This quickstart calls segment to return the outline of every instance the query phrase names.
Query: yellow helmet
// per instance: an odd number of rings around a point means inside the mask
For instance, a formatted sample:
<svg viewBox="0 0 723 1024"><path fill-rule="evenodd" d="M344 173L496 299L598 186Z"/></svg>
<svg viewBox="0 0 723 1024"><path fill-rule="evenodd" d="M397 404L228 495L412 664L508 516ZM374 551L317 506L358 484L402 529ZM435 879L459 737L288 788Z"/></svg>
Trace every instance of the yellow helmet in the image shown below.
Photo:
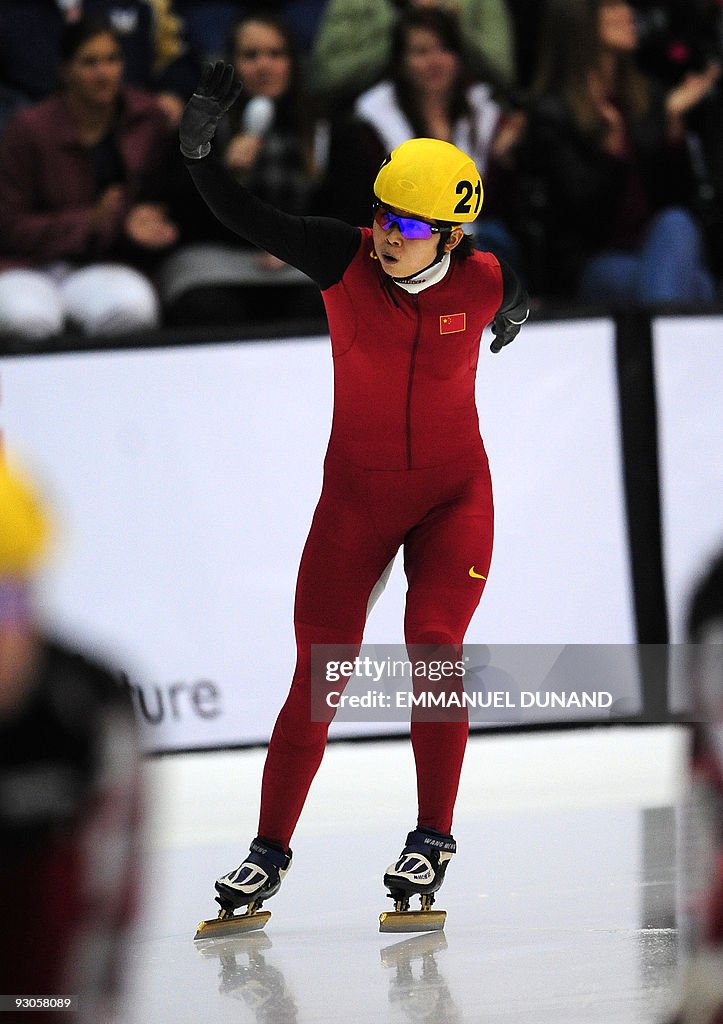
<svg viewBox="0 0 723 1024"><path fill-rule="evenodd" d="M15 467L10 467L5 457L0 453L0 576L24 577L32 573L45 552L49 534L49 525L39 497L30 483Z"/></svg>
<svg viewBox="0 0 723 1024"><path fill-rule="evenodd" d="M411 213L428 220L438 220L456 224L473 221L479 214L483 199L482 181L473 160L454 145L437 139L418 138L406 141L392 151L382 165L374 183L374 193L381 202L388 206Z"/></svg>

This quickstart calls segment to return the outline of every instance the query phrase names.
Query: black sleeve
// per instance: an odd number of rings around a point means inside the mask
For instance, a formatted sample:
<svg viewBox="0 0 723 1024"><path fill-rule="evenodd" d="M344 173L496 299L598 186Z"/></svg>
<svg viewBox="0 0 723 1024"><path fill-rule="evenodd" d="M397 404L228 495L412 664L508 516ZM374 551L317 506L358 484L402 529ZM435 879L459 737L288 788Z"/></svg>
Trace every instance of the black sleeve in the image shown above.
<svg viewBox="0 0 723 1024"><path fill-rule="evenodd" d="M514 272L507 263L497 257L501 269L503 285L503 293L502 302L494 318L492 326L492 332L495 337L490 347L492 353L498 353L518 335L522 326L529 316L529 303L527 293Z"/></svg>
<svg viewBox="0 0 723 1024"><path fill-rule="evenodd" d="M324 217L300 217L285 213L259 199L236 181L218 160L211 156L198 160L186 160L186 164L195 184L208 206L221 223L248 241L307 274L323 290L338 282L356 253L361 239L360 229L335 219Z"/></svg>
<svg viewBox="0 0 723 1024"><path fill-rule="evenodd" d="M498 313L510 318L516 322L522 322L526 319L529 312L529 300L527 292L514 271L504 260L498 257L502 274L503 286L503 297Z"/></svg>

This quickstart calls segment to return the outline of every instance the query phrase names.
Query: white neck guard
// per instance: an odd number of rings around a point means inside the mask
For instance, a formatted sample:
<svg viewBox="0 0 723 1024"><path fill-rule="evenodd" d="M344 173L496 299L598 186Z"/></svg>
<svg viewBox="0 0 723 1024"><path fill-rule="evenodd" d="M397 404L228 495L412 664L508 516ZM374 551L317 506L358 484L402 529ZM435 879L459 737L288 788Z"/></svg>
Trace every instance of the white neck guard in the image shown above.
<svg viewBox="0 0 723 1024"><path fill-rule="evenodd" d="M394 284L411 294L416 294L424 290L441 281L445 276L449 268L451 259L450 255L447 251L443 256L441 260L408 280L402 281L392 278Z"/></svg>

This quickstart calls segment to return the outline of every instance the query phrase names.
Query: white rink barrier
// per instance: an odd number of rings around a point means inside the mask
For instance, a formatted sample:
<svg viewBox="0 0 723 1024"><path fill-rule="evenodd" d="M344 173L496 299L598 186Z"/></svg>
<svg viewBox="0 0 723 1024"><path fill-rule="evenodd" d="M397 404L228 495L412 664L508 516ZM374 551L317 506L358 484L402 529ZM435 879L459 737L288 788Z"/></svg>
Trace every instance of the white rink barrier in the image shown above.
<svg viewBox="0 0 723 1024"><path fill-rule="evenodd" d="M720 317L670 318L653 320L653 336L658 412L661 477L661 509L665 578L671 624L671 642L685 641L685 614L692 589L714 555L723 548L723 321Z"/></svg>
<svg viewBox="0 0 723 1024"><path fill-rule="evenodd" d="M269 342L234 342L164 349L55 354L0 359L0 427L9 450L18 452L37 474L59 513L61 542L45 578L42 596L47 618L60 632L81 638L126 668L139 689L134 692L148 751L208 747L266 741L289 684L294 661L292 610L298 561L318 495L331 411L333 366L327 337ZM474 644L626 644L634 641L617 412L613 321L529 324L514 344L493 357L484 338L478 376L478 407L495 489L496 543L489 583L467 637ZM405 583L399 557L386 590L369 619L367 642L401 643ZM337 735L380 734L400 726L380 723L341 723L331 727Z"/></svg>

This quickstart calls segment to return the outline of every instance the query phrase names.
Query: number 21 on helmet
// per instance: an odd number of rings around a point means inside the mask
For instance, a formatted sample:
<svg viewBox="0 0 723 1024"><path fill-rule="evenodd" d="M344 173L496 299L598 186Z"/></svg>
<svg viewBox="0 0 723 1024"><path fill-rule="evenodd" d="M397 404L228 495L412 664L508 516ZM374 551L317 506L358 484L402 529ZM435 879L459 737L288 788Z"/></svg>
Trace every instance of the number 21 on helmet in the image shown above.
<svg viewBox="0 0 723 1024"><path fill-rule="evenodd" d="M378 200L387 206L406 211L426 219L458 224L475 220L481 209L484 194L481 178L473 160L455 146L441 140L420 138L406 141L392 151L381 166L374 184L374 193Z"/></svg>

